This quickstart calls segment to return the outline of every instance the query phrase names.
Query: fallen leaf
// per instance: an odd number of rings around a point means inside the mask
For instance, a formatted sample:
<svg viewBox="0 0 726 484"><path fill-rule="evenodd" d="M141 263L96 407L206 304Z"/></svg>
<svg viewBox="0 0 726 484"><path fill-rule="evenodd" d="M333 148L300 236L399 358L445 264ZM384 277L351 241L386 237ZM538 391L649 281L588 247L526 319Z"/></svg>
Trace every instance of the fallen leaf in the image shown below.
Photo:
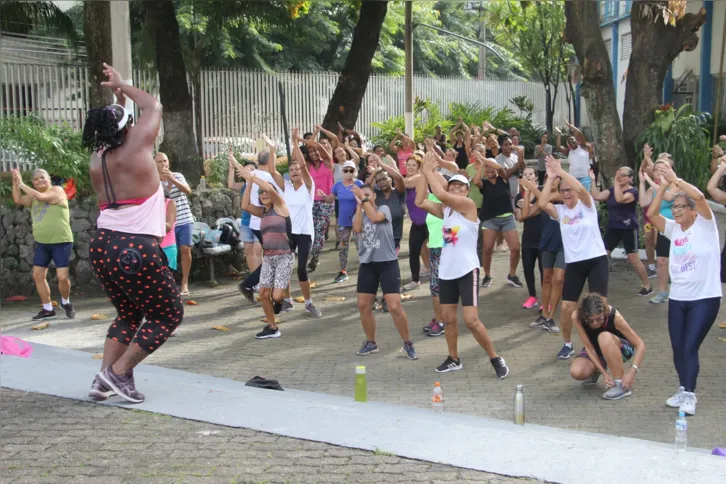
<svg viewBox="0 0 726 484"><path fill-rule="evenodd" d="M58 307L58 302L54 300L51 303L53 307Z"/></svg>
<svg viewBox="0 0 726 484"><path fill-rule="evenodd" d="M275 324L279 324L283 322L283 320L275 318ZM266 317L261 320L261 321L265 323L269 322L268 321Z"/></svg>
<svg viewBox="0 0 726 484"><path fill-rule="evenodd" d="M212 327L213 330L222 331L230 331L230 328L229 328L225 326L217 325L213 326Z"/></svg>
<svg viewBox="0 0 726 484"><path fill-rule="evenodd" d="M103 353L99 354L96 354L92 356L92 359L97 360L103 359Z"/></svg>
<svg viewBox="0 0 726 484"><path fill-rule="evenodd" d="M304 297L300 296L294 298L294 301L298 303L304 303L305 300Z"/></svg>
<svg viewBox="0 0 726 484"><path fill-rule="evenodd" d="M721 323L723 324L719 324L719 328L724 329L726 329L726 323Z"/></svg>
<svg viewBox="0 0 726 484"><path fill-rule="evenodd" d="M107 316L100 314L93 314L91 318L93 320L102 320L107 318Z"/></svg>
<svg viewBox="0 0 726 484"><path fill-rule="evenodd" d="M316 288L317 287L317 283L312 281L311 280L310 285L311 290L312 288Z"/></svg>
<svg viewBox="0 0 726 484"><path fill-rule="evenodd" d="M6 299L7 302L19 302L26 301L27 299L27 297L20 295L14 295L16 296L11 296L7 298Z"/></svg>
<svg viewBox="0 0 726 484"><path fill-rule="evenodd" d="M261 297L258 295L255 297L256 301L261 301Z"/></svg>
<svg viewBox="0 0 726 484"><path fill-rule="evenodd" d="M412 299L413 297L413 295L409 294L402 294L400 297L401 300L405 300Z"/></svg>
<svg viewBox="0 0 726 484"><path fill-rule="evenodd" d="M726 342L726 338L723 338L719 337L718 339L721 341Z"/></svg>
<svg viewBox="0 0 726 484"><path fill-rule="evenodd" d="M339 301L337 302L345 301L346 298L344 296L334 297L336 296L331 296L329 297L328 297L323 298L327 301Z"/></svg>
<svg viewBox="0 0 726 484"><path fill-rule="evenodd" d="M189 300L185 303L188 305L197 305L199 304L195 301L193 300Z"/></svg>
<svg viewBox="0 0 726 484"><path fill-rule="evenodd" d="M44 323L41 323L31 327L32 330L43 330L49 327L51 323L47 322L42 322Z"/></svg>

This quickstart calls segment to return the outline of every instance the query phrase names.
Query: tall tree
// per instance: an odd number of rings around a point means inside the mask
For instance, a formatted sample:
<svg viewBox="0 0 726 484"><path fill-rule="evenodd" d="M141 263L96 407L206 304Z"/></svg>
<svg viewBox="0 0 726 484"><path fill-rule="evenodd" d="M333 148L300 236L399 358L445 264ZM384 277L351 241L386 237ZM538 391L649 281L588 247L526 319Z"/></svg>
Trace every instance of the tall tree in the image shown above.
<svg viewBox="0 0 726 484"><path fill-rule="evenodd" d="M344 127L353 128L356 123L372 69L372 61L378 47L381 30L387 13L388 2L382 1L363 0L361 4L359 18L353 33L351 46L343 69L328 107L323 123L324 128L333 131L337 131L337 124L341 123Z"/></svg>
<svg viewBox="0 0 726 484"><path fill-rule="evenodd" d="M110 1L84 2L84 36L88 61L90 89L89 108L103 106L111 103L115 100L112 93L109 89L101 87L101 82L107 80L103 74L103 62L112 63L112 46Z"/></svg>
<svg viewBox="0 0 726 484"><path fill-rule="evenodd" d="M603 40L600 28L599 3L587 0L572 0L565 3L566 26L565 31L565 41L572 43L581 68L582 82L581 93L585 100L600 158L603 172L607 180L612 177L626 156L623 143L623 135L616 103L616 96L612 78L612 69L609 56Z"/></svg>

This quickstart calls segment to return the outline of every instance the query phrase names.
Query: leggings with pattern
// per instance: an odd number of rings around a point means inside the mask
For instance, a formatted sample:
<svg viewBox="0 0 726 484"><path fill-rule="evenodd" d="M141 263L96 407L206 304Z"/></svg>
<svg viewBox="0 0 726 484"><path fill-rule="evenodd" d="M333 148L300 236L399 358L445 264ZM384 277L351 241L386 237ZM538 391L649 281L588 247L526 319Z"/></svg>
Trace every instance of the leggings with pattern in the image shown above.
<svg viewBox="0 0 726 484"><path fill-rule="evenodd" d="M314 236L313 246L310 259L316 263L318 262L319 256L322 251L325 241L325 235L330 222L330 218L334 210L334 204L319 200L315 200L313 206Z"/></svg>
<svg viewBox="0 0 726 484"><path fill-rule="evenodd" d="M339 244L338 253L339 251L339 257L340 267L341 271L347 271L347 266L349 249L352 227L338 227L337 233Z"/></svg>
<svg viewBox="0 0 726 484"><path fill-rule="evenodd" d="M182 321L184 312L178 288L166 263L165 256L156 239L152 236L123 233L106 229L98 229L90 242L90 262L99 282L117 311L117 316L108 331L107 338L127 345L134 343L148 353L152 353L162 345ZM142 325L144 317L147 321Z"/></svg>

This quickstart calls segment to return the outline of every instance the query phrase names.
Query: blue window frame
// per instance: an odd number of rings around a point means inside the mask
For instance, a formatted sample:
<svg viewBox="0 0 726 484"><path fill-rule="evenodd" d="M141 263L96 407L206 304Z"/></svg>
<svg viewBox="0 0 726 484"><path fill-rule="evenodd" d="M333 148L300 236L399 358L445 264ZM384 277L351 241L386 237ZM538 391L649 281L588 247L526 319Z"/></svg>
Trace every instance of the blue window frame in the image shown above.
<svg viewBox="0 0 726 484"><path fill-rule="evenodd" d="M603 20L609 20L613 18L615 14L615 8L616 0L603 0Z"/></svg>

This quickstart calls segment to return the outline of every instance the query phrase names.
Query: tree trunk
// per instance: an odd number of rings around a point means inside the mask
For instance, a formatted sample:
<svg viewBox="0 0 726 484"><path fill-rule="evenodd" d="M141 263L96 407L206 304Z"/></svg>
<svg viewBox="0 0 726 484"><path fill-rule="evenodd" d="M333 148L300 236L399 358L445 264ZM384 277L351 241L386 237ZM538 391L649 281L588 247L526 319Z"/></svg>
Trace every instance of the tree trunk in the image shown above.
<svg viewBox="0 0 726 484"><path fill-rule="evenodd" d="M621 125L616 105L616 96L612 79L612 66L601 33L599 22L599 3L587 0L572 0L565 3L566 26L565 31L566 41L571 42L582 69L582 95L586 101L603 173L607 181L614 175L619 165L626 159Z"/></svg>
<svg viewBox="0 0 726 484"><path fill-rule="evenodd" d="M664 80L668 68L681 51L692 51L698 44L699 39L696 33L705 21L705 8L696 14L690 13L678 20L676 26L664 25L662 18L642 18L641 9L649 9L656 4L667 5L668 2L638 2L633 5L631 20L632 50L627 75L623 121L623 128L625 147L629 165L634 168L638 152L643 147L635 146L635 141L654 119L654 111L662 102L662 96Z"/></svg>
<svg viewBox="0 0 726 484"><path fill-rule="evenodd" d="M88 109L107 105L114 102L114 96L110 89L102 87L100 83L107 79L103 74L103 63L112 63L112 47L110 1L93 1L84 3L84 33L89 71L90 95Z"/></svg>
<svg viewBox="0 0 726 484"><path fill-rule="evenodd" d="M343 70L340 75L337 85L329 104L323 123L324 128L336 133L338 121L346 128L353 129L356 123L372 69L371 63L378 46L381 29L387 12L387 1L369 1L361 2L359 19L354 30L350 49Z"/></svg>
<svg viewBox="0 0 726 484"><path fill-rule="evenodd" d="M193 126L193 101L188 87L185 63L183 58L178 25L173 4L170 0L147 2L147 16L153 17L156 29L155 39L156 64L158 71L160 100L163 106L163 116L164 138L160 150L166 153L170 160L173 170L182 172L191 183L198 181L203 173L203 162L197 150Z"/></svg>
<svg viewBox="0 0 726 484"><path fill-rule="evenodd" d="M553 102L551 93L551 89L549 84L545 84L545 108L546 124L546 128L548 132L553 132L553 119L554 115Z"/></svg>

